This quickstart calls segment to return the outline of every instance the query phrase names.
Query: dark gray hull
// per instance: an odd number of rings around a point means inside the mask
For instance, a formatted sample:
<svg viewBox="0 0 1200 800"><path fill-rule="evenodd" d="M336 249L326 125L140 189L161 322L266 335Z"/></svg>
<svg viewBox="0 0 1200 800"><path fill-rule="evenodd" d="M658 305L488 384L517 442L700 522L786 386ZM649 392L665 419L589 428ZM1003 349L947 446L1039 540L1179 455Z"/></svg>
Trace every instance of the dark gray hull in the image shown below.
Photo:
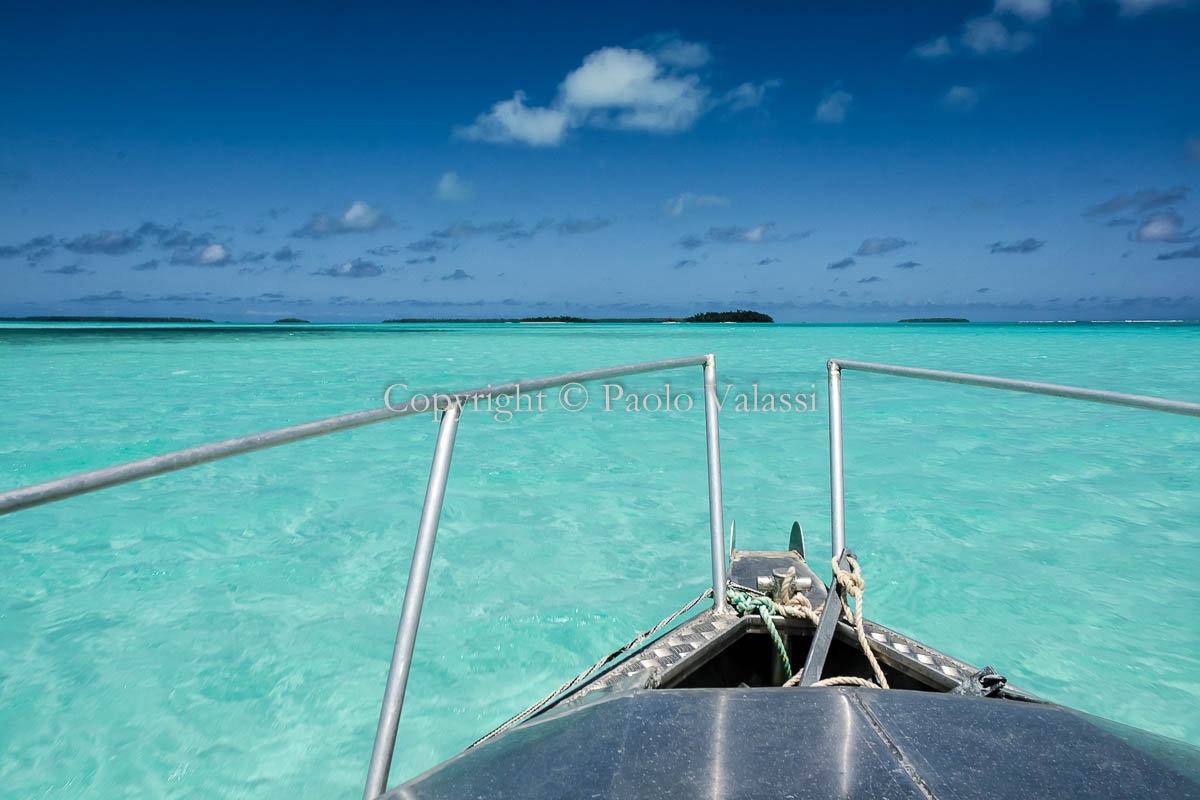
<svg viewBox="0 0 1200 800"><path fill-rule="evenodd" d="M892 688L831 687L781 687L780 660L761 618L705 610L547 705L522 723L481 741L464 753L387 793L389 800L466 800L470 798L835 798L1027 798L1035 797L1200 798L1200 749L1042 701L1003 685L980 691L974 667L869 621L865 630ZM734 551L728 576L734 585L753 586L778 568L795 567L797 576L813 581L809 596L815 607L825 601L827 589L803 560L801 544L795 552ZM872 676L851 626L839 621L821 676ZM778 617L773 618L794 664L802 664L815 636L809 621Z"/></svg>
<svg viewBox="0 0 1200 800"><path fill-rule="evenodd" d="M915 691L832 687L662 690L635 690L543 715L470 750L385 795L391 800L497 798L666 798L916 798L1173 798L1200 798L1200 761L1194 748L1053 705Z"/></svg>

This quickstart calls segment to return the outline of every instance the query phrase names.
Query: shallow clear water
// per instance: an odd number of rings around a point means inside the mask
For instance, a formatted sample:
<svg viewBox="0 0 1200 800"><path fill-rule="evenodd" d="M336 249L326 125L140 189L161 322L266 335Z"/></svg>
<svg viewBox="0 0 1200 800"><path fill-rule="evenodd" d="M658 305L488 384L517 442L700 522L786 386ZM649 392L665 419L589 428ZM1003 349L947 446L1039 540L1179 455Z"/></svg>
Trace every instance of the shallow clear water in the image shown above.
<svg viewBox="0 0 1200 800"><path fill-rule="evenodd" d="M90 797L334 797L361 792L437 426L421 418L392 422L237 458L0 518L0 784L14 797L68 791ZM721 385L733 384L721 423L727 521L736 518L739 547L781 548L793 518L802 521L814 553L829 546L824 360L833 356L1002 375L1193 400L1200 395L1200 327L1159 325L855 326L474 325L211 328L187 331L0 328L0 486L11 487L217 439L379 405L386 385L449 389L629 362L715 352ZM859 553L868 582L867 615L972 663L993 665L1019 687L1093 713L1200 744L1200 420L1054 399L848 373L845 385L848 544ZM603 412L604 388L593 384L589 408L567 414L548 393L544 413L521 413L504 423L481 411L465 416L459 433L392 780L429 768L698 593L709 578L703 412ZM736 396L758 383L759 393L817 394L817 412L739 412ZM624 392L682 390L699 400L700 369L621 380Z"/></svg>

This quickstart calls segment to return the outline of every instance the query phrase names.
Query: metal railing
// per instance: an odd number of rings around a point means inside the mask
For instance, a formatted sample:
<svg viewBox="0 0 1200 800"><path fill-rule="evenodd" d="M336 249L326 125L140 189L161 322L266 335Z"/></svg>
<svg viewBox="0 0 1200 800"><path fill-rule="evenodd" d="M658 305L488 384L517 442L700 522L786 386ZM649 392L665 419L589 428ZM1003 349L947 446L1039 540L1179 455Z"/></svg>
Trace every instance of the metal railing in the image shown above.
<svg viewBox="0 0 1200 800"><path fill-rule="evenodd" d="M841 370L848 370L991 388L1074 399L1200 417L1200 404L1159 398L1053 384L1016 380L983 375L942 371L848 360L835 358L827 361L830 453L831 520L831 541L833 558L839 558L845 548L845 519L841 382Z"/></svg>
<svg viewBox="0 0 1200 800"><path fill-rule="evenodd" d="M198 446L15 489L0 494L0 515L221 459L401 417L440 411L441 418L397 633L364 792L366 800L377 797L385 791L401 713L457 429L464 406L479 399L515 395L573 384L693 366L703 367L711 552L715 610L725 609L726 566L715 366L715 357L709 354L577 372L461 391L434 394L431 401L417 405L411 402L371 409Z"/></svg>
<svg viewBox="0 0 1200 800"><path fill-rule="evenodd" d="M479 399L513 395L579 383L693 366L703 366L711 554L715 609L725 609L726 567L715 364L712 354L571 373L455 392L434 393L432 401L419 405L408 402L314 421L176 451L0 493L0 515L254 451L389 420L438 410L441 416L432 463L364 793L365 800L379 796L386 788L445 491L455 438L464 406ZM845 534L841 370L850 370L1085 400L1200 417L1200 404L1051 384L838 359L828 360L831 514L831 545L835 559L845 550Z"/></svg>

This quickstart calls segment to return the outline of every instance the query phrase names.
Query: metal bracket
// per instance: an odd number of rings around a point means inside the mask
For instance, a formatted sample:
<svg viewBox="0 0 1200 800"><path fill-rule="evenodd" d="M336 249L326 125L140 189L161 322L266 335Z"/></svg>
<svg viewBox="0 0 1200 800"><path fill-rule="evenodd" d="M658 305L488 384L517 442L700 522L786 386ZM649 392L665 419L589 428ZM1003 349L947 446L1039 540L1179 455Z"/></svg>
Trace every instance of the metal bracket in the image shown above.
<svg viewBox="0 0 1200 800"><path fill-rule="evenodd" d="M980 697L988 697L997 695L1006 686L1006 678L995 671L990 665L967 677L956 687L949 692L949 694Z"/></svg>
<svg viewBox="0 0 1200 800"><path fill-rule="evenodd" d="M772 575L760 575L756 577L757 590L769 594L772 600L779 602L784 602L784 585L788 570L779 568L772 570ZM791 588L792 592L808 592L812 586L812 579L806 576L797 577L793 576Z"/></svg>

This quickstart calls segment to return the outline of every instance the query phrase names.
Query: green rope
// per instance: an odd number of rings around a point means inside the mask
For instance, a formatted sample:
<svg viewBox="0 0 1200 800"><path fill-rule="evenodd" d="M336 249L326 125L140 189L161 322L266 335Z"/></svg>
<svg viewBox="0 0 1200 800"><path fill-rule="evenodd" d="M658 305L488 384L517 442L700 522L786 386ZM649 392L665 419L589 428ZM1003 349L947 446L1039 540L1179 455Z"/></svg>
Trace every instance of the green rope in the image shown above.
<svg viewBox="0 0 1200 800"><path fill-rule="evenodd" d="M789 679L793 674L785 644L774 624L772 617L776 610L775 604L770 598L764 595L753 595L749 593L727 589L726 594L727 600L741 616L756 612L763 621L774 643Z"/></svg>

